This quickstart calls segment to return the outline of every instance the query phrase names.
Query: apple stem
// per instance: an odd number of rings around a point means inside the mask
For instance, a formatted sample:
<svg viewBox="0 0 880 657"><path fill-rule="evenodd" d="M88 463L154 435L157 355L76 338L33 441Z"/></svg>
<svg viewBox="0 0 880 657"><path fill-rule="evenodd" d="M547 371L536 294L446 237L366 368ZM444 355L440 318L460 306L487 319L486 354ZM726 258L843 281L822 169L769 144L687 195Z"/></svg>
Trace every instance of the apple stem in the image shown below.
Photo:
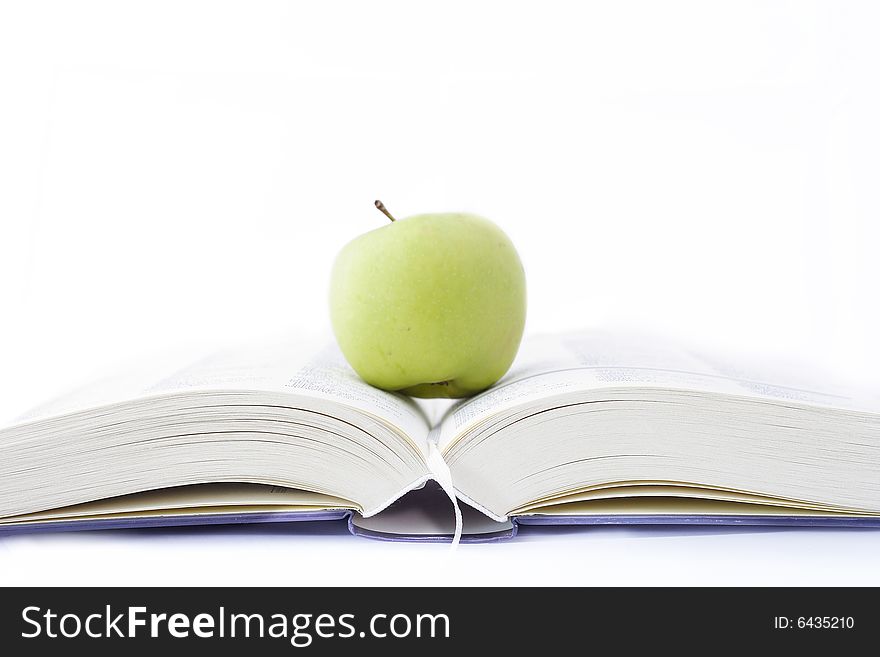
<svg viewBox="0 0 880 657"><path fill-rule="evenodd" d="M378 209L389 218L391 222L395 222L395 219L386 208L380 200L376 200L374 203L375 207Z"/></svg>

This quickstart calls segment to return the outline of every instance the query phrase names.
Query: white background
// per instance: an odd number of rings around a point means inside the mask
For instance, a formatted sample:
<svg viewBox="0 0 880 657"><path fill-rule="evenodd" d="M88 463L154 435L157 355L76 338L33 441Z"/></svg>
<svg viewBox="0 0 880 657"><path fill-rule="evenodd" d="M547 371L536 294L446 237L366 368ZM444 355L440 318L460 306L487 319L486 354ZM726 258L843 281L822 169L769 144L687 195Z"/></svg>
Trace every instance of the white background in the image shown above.
<svg viewBox="0 0 880 657"><path fill-rule="evenodd" d="M0 414L3 421L81 381L140 359L187 359L223 344L286 330L327 331L326 287L333 256L347 240L384 222L371 203L378 196L397 216L436 210L476 211L498 222L518 245L528 273L530 332L592 326L644 328L734 352L763 354L827 372L830 377L879 385L880 176L880 13L876 4L852 2L535 3L285 2L2 3L0 10ZM200 532L109 533L0 539L0 583L504 583L880 583L880 532L787 531L558 530L545 537L532 532L507 545L464 547L452 556L441 546L388 545L351 538L332 529L249 533L222 529Z"/></svg>

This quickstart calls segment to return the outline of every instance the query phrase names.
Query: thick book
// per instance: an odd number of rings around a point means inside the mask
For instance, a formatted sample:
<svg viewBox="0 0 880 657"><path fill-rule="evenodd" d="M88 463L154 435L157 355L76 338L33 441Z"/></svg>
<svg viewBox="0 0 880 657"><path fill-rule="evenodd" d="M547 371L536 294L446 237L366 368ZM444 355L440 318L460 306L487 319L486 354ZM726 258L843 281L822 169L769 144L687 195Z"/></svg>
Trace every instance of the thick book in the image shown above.
<svg viewBox="0 0 880 657"><path fill-rule="evenodd" d="M509 373L488 391L457 403L422 402L371 387L356 376L334 346L285 341L230 350L156 378L102 381L38 408L0 432L0 533L239 523L322 521L347 523L353 534L382 539L490 541L513 537L520 525L670 524L880 526L880 404L876 397L837 390L828 384L752 368L644 336L594 331L527 339Z"/></svg>

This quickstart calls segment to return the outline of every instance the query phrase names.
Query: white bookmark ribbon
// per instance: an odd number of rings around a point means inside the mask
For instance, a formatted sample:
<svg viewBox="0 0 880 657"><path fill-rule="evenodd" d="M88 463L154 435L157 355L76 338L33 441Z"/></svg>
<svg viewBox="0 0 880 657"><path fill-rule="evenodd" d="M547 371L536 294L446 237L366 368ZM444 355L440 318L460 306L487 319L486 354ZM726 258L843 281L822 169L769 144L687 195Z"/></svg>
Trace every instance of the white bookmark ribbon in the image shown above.
<svg viewBox="0 0 880 657"><path fill-rule="evenodd" d="M427 462L437 482L449 497L453 505L455 517L455 527L452 544L453 550L459 545L462 534L463 525L463 521L449 468L442 456L436 442L428 440L429 450L427 458Z"/></svg>

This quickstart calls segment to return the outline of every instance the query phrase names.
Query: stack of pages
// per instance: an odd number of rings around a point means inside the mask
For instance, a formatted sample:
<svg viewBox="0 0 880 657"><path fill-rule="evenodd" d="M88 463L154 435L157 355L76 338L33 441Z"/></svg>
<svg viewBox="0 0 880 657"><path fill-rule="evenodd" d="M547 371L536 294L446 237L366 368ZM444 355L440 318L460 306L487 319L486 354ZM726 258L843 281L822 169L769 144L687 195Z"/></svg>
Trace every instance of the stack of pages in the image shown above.
<svg viewBox="0 0 880 657"><path fill-rule="evenodd" d="M876 398L856 398L823 385L755 371L645 336L589 332L527 339L511 371L490 390L442 409L372 387L359 380L334 347L284 342L228 351L153 380L100 382L42 407L0 433L0 532L252 522L344 521L354 533L381 538L448 541L463 517L465 540L493 540L513 536L520 524L779 524L880 526L880 407Z"/></svg>

